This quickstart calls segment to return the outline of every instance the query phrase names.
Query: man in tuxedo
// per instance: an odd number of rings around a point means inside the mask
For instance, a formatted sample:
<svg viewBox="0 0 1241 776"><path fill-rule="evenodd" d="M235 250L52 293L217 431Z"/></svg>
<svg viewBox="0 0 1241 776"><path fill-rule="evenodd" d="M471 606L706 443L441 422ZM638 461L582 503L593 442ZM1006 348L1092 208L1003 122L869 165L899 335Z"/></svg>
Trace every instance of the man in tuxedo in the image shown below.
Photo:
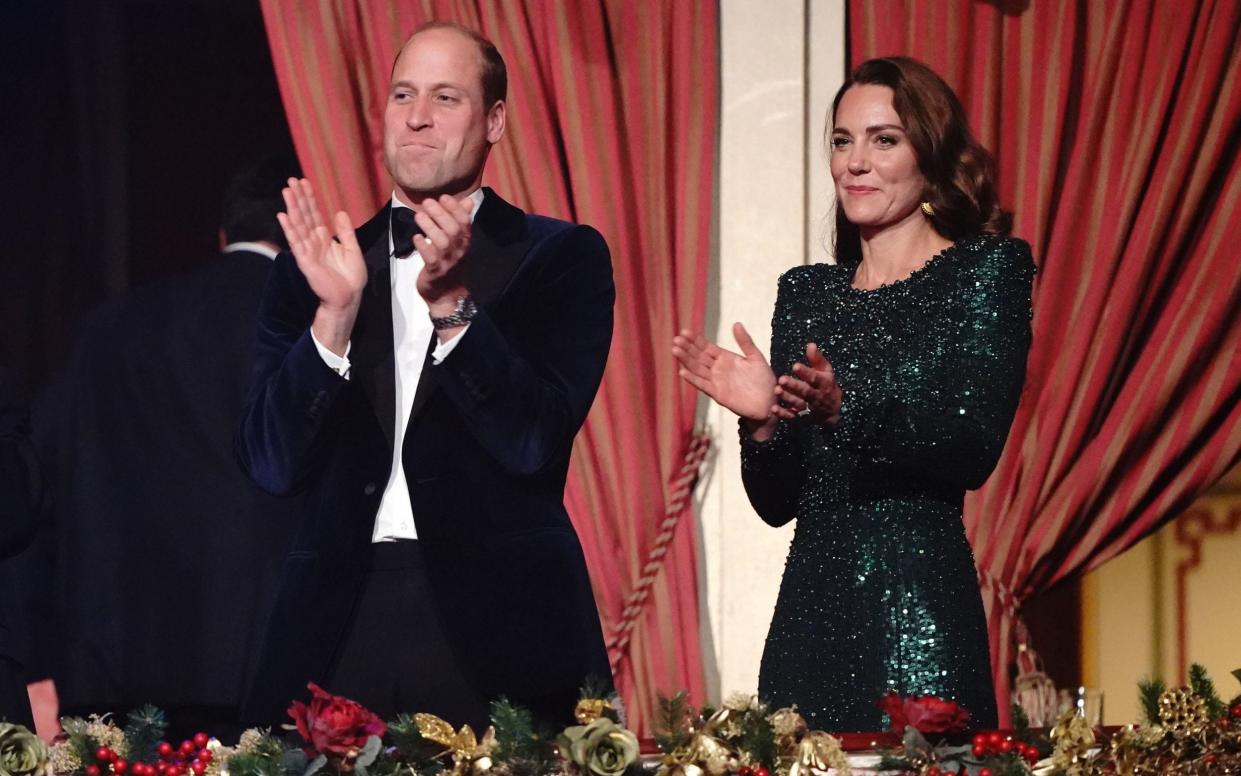
<svg viewBox="0 0 1241 776"><path fill-rule="evenodd" d="M327 227L307 181L291 179L281 220L292 250L279 258L261 310L256 381L238 436L238 457L257 483L273 493L307 492L310 506L288 556L246 713L249 722L274 724L310 681L359 701L387 719L402 711L436 713L454 723L484 724L490 701L502 695L549 719L570 717L579 687L589 676L610 682L609 666L581 548L562 503L571 447L601 380L611 339L614 292L609 254L600 234L588 227L524 213L480 185L488 152L505 130L505 64L493 45L469 28L434 22L408 38L394 64L384 118L384 154L395 187L389 204L355 232L343 212Z"/></svg>
<svg viewBox="0 0 1241 776"><path fill-rule="evenodd" d="M150 701L165 709L177 739L201 729L226 738L236 721L283 558L298 521L299 503L265 494L236 467L232 441L252 377L254 332L260 297L284 238L276 220L285 180L299 169L290 158L271 157L235 176L222 200L222 252L197 269L133 289L87 314L65 367L36 405L33 425L49 489L55 573L26 579L50 587L59 633L53 637L53 674L64 714L119 712Z"/></svg>

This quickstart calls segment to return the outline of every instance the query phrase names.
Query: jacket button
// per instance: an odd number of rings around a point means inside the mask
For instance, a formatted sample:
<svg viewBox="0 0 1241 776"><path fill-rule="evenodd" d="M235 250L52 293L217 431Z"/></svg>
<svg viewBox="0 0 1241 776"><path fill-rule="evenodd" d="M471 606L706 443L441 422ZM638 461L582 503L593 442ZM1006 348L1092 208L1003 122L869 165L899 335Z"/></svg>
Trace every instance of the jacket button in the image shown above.
<svg viewBox="0 0 1241 776"><path fill-rule="evenodd" d="M369 496L373 495L377 491L377 486L372 482L366 484L363 489L364 495Z"/></svg>

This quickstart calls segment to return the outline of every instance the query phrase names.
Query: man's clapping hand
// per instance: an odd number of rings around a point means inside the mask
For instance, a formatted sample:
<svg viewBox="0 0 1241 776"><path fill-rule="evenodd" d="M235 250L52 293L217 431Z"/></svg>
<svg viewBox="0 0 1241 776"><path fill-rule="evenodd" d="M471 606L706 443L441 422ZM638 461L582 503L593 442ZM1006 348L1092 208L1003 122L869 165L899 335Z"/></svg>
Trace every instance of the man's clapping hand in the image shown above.
<svg viewBox="0 0 1241 776"><path fill-rule="evenodd" d="M325 224L308 180L290 178L287 186L282 192L288 212L276 215L298 266L320 302L312 327L315 338L324 346L339 356L345 354L367 278L367 270L352 226L346 213L341 211L334 216L335 237Z"/></svg>

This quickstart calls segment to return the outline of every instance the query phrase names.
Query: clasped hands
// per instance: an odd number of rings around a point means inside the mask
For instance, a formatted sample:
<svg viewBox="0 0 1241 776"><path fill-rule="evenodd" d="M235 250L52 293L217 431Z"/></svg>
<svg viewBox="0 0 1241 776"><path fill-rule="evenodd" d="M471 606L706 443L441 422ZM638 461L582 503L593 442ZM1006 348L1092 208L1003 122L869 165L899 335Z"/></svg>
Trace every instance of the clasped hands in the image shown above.
<svg viewBox="0 0 1241 776"><path fill-rule="evenodd" d="M807 344L804 363L794 363L790 374L777 377L741 323L734 323L733 335L742 353L729 351L688 330L682 330L673 340L672 353L680 364L679 373L682 378L715 401L743 418L753 437L760 441L770 437L779 419L811 424L832 426L839 421L842 393L830 364L814 342Z"/></svg>
<svg viewBox="0 0 1241 776"><path fill-rule="evenodd" d="M334 235L323 219L309 180L290 178L282 192L287 212L276 215L298 267L320 301L312 328L317 341L339 355L344 355L352 330L368 275L362 252L347 214L342 210L333 217ZM415 236L415 245L424 263L416 282L417 290L429 306L431 317L444 317L455 311L458 298L468 293L462 279L462 260L470 246L472 201L467 197L462 199L445 195L418 203L415 221L425 234ZM445 338L454 334L454 330L440 331Z"/></svg>

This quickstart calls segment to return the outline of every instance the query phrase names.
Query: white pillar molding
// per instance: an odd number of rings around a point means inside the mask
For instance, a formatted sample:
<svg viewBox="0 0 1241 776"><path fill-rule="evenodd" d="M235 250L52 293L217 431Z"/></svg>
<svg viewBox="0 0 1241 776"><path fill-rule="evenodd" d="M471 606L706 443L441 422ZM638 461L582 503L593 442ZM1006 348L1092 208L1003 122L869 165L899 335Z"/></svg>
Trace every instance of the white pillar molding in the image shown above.
<svg viewBox="0 0 1241 776"><path fill-rule="evenodd" d="M794 265L827 260L825 227L831 202L831 188L822 147L823 117L845 72L844 0L721 0L721 115L717 204L718 239L708 311L707 335L733 349L732 322L741 320L765 353L770 339L770 324L779 274ZM733 692L755 692L760 658L793 528L772 529L752 511L741 485L735 416L704 401L700 406L702 421L711 431L714 451L699 491L704 661L712 700L718 701Z"/></svg>

